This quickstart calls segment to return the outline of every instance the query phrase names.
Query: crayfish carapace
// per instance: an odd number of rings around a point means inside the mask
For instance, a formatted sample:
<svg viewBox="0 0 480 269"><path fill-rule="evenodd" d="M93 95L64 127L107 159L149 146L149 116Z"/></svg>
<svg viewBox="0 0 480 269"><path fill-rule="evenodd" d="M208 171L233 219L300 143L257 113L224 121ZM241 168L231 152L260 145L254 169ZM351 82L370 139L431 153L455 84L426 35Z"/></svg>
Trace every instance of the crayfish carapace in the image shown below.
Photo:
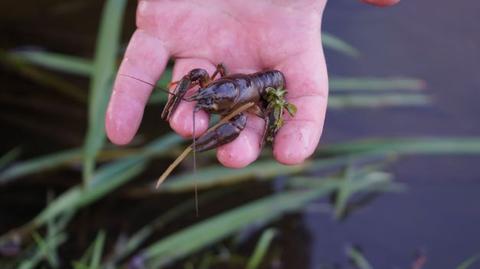
<svg viewBox="0 0 480 269"><path fill-rule="evenodd" d="M276 134L283 124L283 112L287 112L293 117L297 108L292 104L286 101L285 78L282 72L275 70L263 71L251 74L236 74L226 75L225 68L220 63L211 77L206 70L197 68L192 70L180 80L172 83L176 86L162 113L162 118L168 121L182 100L196 102L194 112L202 110L212 114L227 115L236 109L248 103L256 104L247 111L264 119L266 123L260 147L263 146L264 141L272 142ZM247 116L243 112L236 115L227 122L222 124L198 137L193 149L198 152L209 150L230 142L235 139L246 126ZM197 92L190 96L185 97L188 90L196 86L200 87ZM217 75L221 77L216 79Z"/></svg>

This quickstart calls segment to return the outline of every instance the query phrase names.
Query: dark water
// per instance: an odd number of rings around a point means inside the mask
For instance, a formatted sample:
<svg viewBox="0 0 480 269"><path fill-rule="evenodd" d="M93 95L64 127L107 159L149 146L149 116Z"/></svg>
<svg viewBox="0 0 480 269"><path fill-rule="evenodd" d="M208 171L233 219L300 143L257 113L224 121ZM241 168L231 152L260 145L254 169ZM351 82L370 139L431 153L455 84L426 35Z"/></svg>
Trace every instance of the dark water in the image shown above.
<svg viewBox="0 0 480 269"><path fill-rule="evenodd" d="M402 76L417 77L426 80L428 93L433 97L434 104L427 108L408 108L329 111L323 141L330 142L370 136L387 137L412 136L480 136L480 75L480 35L478 26L480 21L480 2L470 1L440 1L436 0L410 1L405 0L395 8L383 9L371 8L349 0L329 1L324 22L324 29L345 39L362 52L362 57L356 61L331 52L326 52L330 75ZM427 256L426 268L453 268L466 258L480 251L480 158L463 156L450 157L403 157L393 168L397 179L408 184L409 189L406 193L384 195L365 209L358 212L341 224L322 214L309 213L304 216L312 238L311 268L318 268L325 263L345 264L344 247L350 244L359 244L375 268L410 268L416 252L420 251Z"/></svg>
<svg viewBox="0 0 480 269"><path fill-rule="evenodd" d="M422 78L427 81L429 94L433 97L434 104L428 107L361 110L331 110L328 114L323 142L327 143L367 137L440 136L479 136L480 94L480 37L479 28L480 2L435 0L411 1L405 0L395 8L377 9L363 5L354 0L329 0L324 23L325 30L343 38L363 52L360 59L352 59L327 50L327 59L330 73L335 75L370 76L402 76ZM463 156L449 157L411 156L402 159L391 168L397 179L408 184L409 189L406 193L385 195L340 223L333 221L329 214L307 212L304 216L307 232L293 235L290 243L296 250L297 259L309 259L310 267L317 269L323 264L347 264L343 249L350 244L359 244L375 268L409 268L416 252L420 250L428 257L426 268L452 268L468 257L480 251L480 158ZM2 3L0 10L2 36L0 43L5 49L22 45L42 45L52 50L91 58L101 5L100 1L30 1L26 6L13 2ZM19 144L25 145L26 156L81 144L84 126L78 123L85 121L83 108L73 106L76 122L67 123L59 117L46 116L43 132L39 132L38 126L19 126L11 122L3 122L9 131L4 132L11 144L6 149ZM124 40L128 39L132 29L134 2L130 0ZM69 141L55 140L44 134L59 133L65 139L67 130L76 130ZM29 142L21 136L31 134L33 130L38 136ZM30 216L19 216L8 225L27 220ZM2 115L11 116L9 107L2 105ZM35 115L32 110L23 114ZM17 79L4 76L7 81ZM311 249L305 250L307 241ZM42 193L36 201L44 198Z"/></svg>

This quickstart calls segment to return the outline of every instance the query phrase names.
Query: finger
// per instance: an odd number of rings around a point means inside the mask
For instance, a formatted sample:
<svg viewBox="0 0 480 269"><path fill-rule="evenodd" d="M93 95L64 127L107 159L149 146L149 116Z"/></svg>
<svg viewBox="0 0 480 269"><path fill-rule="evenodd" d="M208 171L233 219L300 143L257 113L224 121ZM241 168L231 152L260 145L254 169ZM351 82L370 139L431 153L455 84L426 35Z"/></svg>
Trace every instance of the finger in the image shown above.
<svg viewBox="0 0 480 269"><path fill-rule="evenodd" d="M234 141L231 142L218 148L217 153L217 157L220 163L227 167L234 168L242 168L248 165L257 159L260 153L260 140L262 136L264 128L264 120L253 114L249 114L247 120L247 124L245 128Z"/></svg>
<svg viewBox="0 0 480 269"><path fill-rule="evenodd" d="M137 131L143 115L144 109L153 87L152 86L132 78L133 77L150 82L154 84L160 77L164 70L169 57L168 53L160 40L147 34L141 30L137 30L133 35L131 39L121 64L116 78L106 114L106 131L109 138L114 144L125 144L129 143ZM122 74L130 76L122 76Z"/></svg>
<svg viewBox="0 0 480 269"><path fill-rule="evenodd" d="M263 135L263 131L265 127L265 123L263 119L258 117L257 115L249 114L247 119L247 123L245 128L234 141L231 142L218 148L217 153L217 158L222 165L232 168L243 168L256 160L260 154L261 150L260 145L260 140ZM242 73L249 74L259 70L247 69L237 69L231 70L232 73Z"/></svg>
<svg viewBox="0 0 480 269"><path fill-rule="evenodd" d="M285 125L280 129L275 138L274 151L275 158L280 162L286 164L297 164L301 163L313 153L317 146L322 132L327 105L328 85L327 72L323 52L321 48L320 41L301 54L286 60L276 67L285 74L288 95L286 99L297 107L297 114L292 118L287 115L285 121Z"/></svg>
<svg viewBox="0 0 480 269"><path fill-rule="evenodd" d="M193 128L193 112L195 104L194 102L188 102L182 101L173 114L170 120L170 125L175 132L184 137L192 137L194 131ZM211 75L215 70L215 66L208 61L203 59L187 58L176 59L173 71L173 81L178 81L191 70L195 68L203 68ZM195 115L195 136L199 136L206 131L208 127L209 117L207 113L203 111L198 111Z"/></svg>
<svg viewBox="0 0 480 269"><path fill-rule="evenodd" d="M382 7L389 6L396 4L401 1L399 0L362 0L362 2L373 5Z"/></svg>

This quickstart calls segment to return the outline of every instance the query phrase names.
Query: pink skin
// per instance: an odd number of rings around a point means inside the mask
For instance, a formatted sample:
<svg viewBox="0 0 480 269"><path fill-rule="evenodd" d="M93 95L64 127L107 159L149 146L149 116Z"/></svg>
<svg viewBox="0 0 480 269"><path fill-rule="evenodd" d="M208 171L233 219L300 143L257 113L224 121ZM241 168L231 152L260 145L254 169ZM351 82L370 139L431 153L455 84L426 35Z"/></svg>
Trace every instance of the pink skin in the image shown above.
<svg viewBox="0 0 480 269"><path fill-rule="evenodd" d="M276 136L274 148L274 157L280 162L286 164L300 164L312 154L317 146L322 132L327 103L328 89L327 71L321 45L320 32L322 14L326 0L285 0L269 1L247 0L140 0L137 11L137 29L131 39L118 73L132 76L151 82L157 81L163 72L169 58L173 57L175 61L173 80L178 80L190 70L194 68L203 68L212 73L217 63L223 63L229 73L250 73L265 69L278 69L286 75L288 100L297 106L298 110L296 117L286 119L286 123ZM107 135L113 143L122 145L130 142L137 131L141 121L146 103L152 91L152 87L124 76L117 76L106 116L106 127ZM237 139L217 149L217 158L226 167L241 168L256 160L260 153L259 142L264 126L264 121L253 115L249 115L247 126ZM171 118L170 125L180 136L192 137L192 115L193 103L183 102ZM196 136L201 134L208 128L208 115L202 111L196 114Z"/></svg>

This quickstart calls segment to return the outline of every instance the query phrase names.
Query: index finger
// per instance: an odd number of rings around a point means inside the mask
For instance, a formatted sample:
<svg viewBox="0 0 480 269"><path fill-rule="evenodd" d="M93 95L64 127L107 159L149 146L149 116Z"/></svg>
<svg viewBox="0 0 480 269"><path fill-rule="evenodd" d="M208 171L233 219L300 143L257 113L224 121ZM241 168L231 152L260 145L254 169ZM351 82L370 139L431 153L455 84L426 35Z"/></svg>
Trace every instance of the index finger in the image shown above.
<svg viewBox="0 0 480 269"><path fill-rule="evenodd" d="M107 135L112 142L116 144L126 144L130 142L137 131L141 121L146 104L154 86L134 79L132 77L155 84L163 72L168 61L169 55L162 41L137 28L131 39L117 74L107 111L105 124Z"/></svg>

